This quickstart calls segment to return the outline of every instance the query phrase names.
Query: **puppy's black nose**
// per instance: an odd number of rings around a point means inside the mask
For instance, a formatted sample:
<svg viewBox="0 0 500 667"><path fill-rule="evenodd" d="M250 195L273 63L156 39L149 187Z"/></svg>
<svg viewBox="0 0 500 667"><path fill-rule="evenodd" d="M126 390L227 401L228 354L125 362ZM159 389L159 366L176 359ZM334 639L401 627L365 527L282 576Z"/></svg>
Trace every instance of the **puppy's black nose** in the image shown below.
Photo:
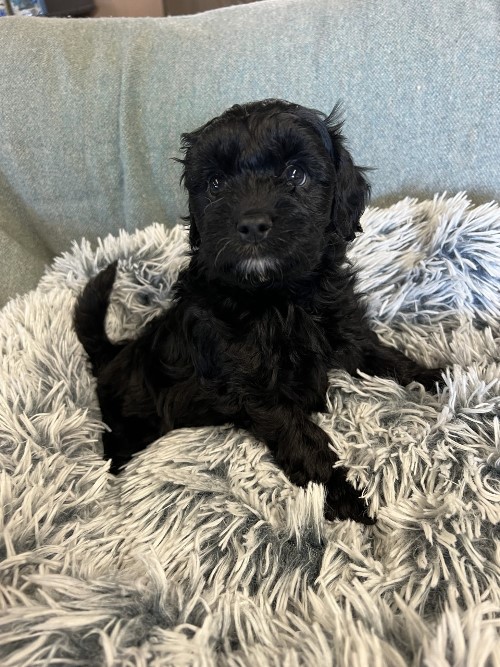
<svg viewBox="0 0 500 667"><path fill-rule="evenodd" d="M238 225L237 230L242 241L248 243L259 243L267 237L272 227L272 222L270 216L266 214L250 214L242 216L242 217Z"/></svg>

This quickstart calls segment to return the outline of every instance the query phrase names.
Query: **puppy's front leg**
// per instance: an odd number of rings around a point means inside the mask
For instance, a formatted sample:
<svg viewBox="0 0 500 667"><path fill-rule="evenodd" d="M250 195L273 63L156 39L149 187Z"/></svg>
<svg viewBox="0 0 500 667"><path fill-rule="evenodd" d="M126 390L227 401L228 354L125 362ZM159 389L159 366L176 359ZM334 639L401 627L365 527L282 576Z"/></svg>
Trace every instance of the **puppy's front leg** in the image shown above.
<svg viewBox="0 0 500 667"><path fill-rule="evenodd" d="M284 471L292 482L300 486L305 486L311 481L325 484L327 491L325 514L327 519L351 519L366 524L373 524L374 520L367 515L367 506L359 494L347 480L345 468L332 468L338 459L330 446L330 441L326 433L317 425L310 420L307 414L296 405L277 405L270 407L260 406L247 407L246 412L249 418L249 430L258 438L264 440L273 453L277 463Z"/></svg>

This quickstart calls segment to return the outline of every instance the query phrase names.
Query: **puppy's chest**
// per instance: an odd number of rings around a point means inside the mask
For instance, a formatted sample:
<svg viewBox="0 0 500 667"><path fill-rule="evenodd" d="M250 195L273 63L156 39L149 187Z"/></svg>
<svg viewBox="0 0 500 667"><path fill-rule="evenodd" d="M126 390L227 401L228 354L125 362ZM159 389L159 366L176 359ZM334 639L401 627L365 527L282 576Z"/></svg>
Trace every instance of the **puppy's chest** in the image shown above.
<svg viewBox="0 0 500 667"><path fill-rule="evenodd" d="M274 308L269 308L257 313L253 312L242 313L237 319L216 319L214 329L215 344L217 349L213 362L221 366L215 370L214 376L222 379L229 384L244 384L272 391L277 390L285 386L305 389L309 386L315 390L326 381L327 363L325 353L328 344L321 326L311 315L301 308L289 307L285 311Z"/></svg>

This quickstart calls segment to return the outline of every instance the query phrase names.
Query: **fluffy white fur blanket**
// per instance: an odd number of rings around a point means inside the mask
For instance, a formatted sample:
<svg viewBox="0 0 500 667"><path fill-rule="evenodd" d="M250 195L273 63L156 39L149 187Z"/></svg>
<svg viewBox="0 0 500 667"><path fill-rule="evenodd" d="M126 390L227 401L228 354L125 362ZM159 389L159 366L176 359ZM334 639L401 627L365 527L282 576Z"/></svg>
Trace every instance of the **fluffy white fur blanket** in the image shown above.
<svg viewBox="0 0 500 667"><path fill-rule="evenodd" d="M289 483L260 441L230 427L178 430L152 444L115 479L101 457L100 438L103 428L88 363L71 327L74 300L90 276L117 257L121 262L108 323L113 336L133 335L168 303L170 287L185 256L185 231L155 225L134 234L105 239L95 251L85 242L55 261L35 291L9 303L0 314L0 531L0 662L4 667L67 666L167 666L296 667L300 665L362 667L500 666L500 424L500 209L495 203L474 208L463 194L450 199L443 195L424 202L406 199L387 209L368 209L362 221L365 232L352 246L351 259L360 267L360 290L367 294L372 322L381 338L427 364L446 364L446 387L436 396L425 393L419 384L403 388L388 380L332 373L328 413L317 417L379 518L376 527L365 527L352 522L326 523L322 517L323 490L316 484L303 491Z"/></svg>

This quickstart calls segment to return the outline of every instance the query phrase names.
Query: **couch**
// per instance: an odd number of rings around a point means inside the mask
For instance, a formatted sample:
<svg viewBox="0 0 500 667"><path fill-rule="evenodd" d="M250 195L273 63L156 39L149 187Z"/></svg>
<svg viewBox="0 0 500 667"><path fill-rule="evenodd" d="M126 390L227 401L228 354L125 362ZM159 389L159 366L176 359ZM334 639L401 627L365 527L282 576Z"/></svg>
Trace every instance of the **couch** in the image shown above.
<svg viewBox="0 0 500 667"><path fill-rule="evenodd" d="M500 29L497 0L421 2L417 0L264 0L257 3L176 19L93 20L0 19L0 252L3 305L0 320L0 664L128 667L372 667L498 667L500 652L500 371L500 138L499 83ZM110 338L132 337L170 303L175 276L186 261L186 230L176 222L187 212L178 163L180 137L233 103L272 95L328 111L340 99L345 106L345 132L357 163L372 167L373 201L361 220L363 231L349 247L349 259L359 268L359 291L367 297L369 323L381 339L428 366L444 368L441 388L433 395L416 382L403 388L391 380L331 371L325 413L313 417L326 432L352 483L362 490L376 526L323 519L324 487L296 488L277 466L263 443L230 425L175 430L151 444L114 477L102 457L103 425L89 362L72 328L73 304L91 275L118 259L118 271L106 324Z"/></svg>
<svg viewBox="0 0 500 667"><path fill-rule="evenodd" d="M347 136L357 163L375 168L371 173L374 204L393 202L404 196L426 196L445 190L453 194L464 190L478 202L499 197L500 121L498 70L500 59L498 3L494 0L423 3L416 0L269 0L193 16L158 19L103 19L73 20L4 18L0 23L2 74L0 81L0 261L3 268L0 283L0 303L35 286L47 262L84 235L89 241L119 229L133 230L158 222L172 227L186 211L185 195L179 183L180 167L172 158L179 156L180 136L235 103L268 97L284 98L328 112L338 100L344 104Z"/></svg>

